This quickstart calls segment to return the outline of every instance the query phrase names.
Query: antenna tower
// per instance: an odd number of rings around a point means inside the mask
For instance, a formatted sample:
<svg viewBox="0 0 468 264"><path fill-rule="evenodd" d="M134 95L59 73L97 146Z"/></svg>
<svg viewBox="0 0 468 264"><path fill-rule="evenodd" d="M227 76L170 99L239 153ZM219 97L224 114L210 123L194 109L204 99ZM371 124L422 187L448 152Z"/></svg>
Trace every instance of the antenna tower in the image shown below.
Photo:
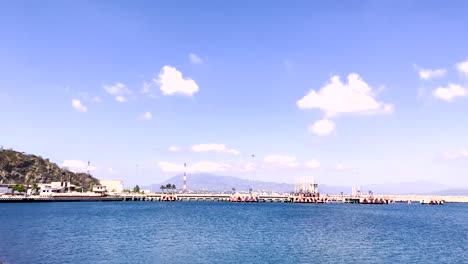
<svg viewBox="0 0 468 264"><path fill-rule="evenodd" d="M187 181L186 172L186 163L184 163L184 168L183 183L183 193L186 193L187 191L187 186L186 179Z"/></svg>

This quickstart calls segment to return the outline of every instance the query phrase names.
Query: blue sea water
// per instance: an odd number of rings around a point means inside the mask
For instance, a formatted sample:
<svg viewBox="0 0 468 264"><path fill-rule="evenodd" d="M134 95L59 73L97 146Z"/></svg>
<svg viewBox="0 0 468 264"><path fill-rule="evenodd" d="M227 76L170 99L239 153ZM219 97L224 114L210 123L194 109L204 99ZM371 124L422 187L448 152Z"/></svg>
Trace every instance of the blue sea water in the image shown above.
<svg viewBox="0 0 468 264"><path fill-rule="evenodd" d="M84 203L0 204L0 262L7 263L468 263L468 204L447 204L443 206L426 206L417 204L371 205L327 204L290 204L272 203L248 204L180 202L175 203L155 202L92 202Z"/></svg>

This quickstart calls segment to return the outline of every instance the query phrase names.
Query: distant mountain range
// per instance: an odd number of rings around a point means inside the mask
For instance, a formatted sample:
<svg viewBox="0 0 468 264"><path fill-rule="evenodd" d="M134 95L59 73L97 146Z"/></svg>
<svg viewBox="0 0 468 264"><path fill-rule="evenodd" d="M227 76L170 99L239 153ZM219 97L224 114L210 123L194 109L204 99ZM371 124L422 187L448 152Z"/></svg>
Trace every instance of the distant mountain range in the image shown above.
<svg viewBox="0 0 468 264"><path fill-rule="evenodd" d="M262 191L271 192L271 191L283 193L292 192L295 184L258 181L253 181L241 178L229 176L224 176L209 174L190 174L187 181L188 189L192 191L207 191L230 192L234 187L238 191L247 191L251 188ZM454 188L445 185L424 181L418 181L414 182L392 183L365 185L361 186L361 191L366 194L370 189L375 194L417 194L440 195L468 195L468 189L458 188ZM323 194L339 194L342 192L350 195L352 186L337 186L322 184L319 183L319 191ZM159 191L161 185L165 185L168 183L175 184L178 189L181 189L183 184L183 175L176 175L161 183L143 187L141 189L151 189L154 191Z"/></svg>
<svg viewBox="0 0 468 264"><path fill-rule="evenodd" d="M291 192L294 188L293 184L257 181L252 181L245 179L229 176L223 176L208 174L192 174L188 177L187 184L189 190L196 191L206 190L209 191L230 191L234 188L239 191L247 191L251 188L258 190L282 192ZM161 183L141 188L150 188L154 191L159 190L161 185L165 185L168 183L175 184L178 189L181 189L183 185L183 175L177 175Z"/></svg>

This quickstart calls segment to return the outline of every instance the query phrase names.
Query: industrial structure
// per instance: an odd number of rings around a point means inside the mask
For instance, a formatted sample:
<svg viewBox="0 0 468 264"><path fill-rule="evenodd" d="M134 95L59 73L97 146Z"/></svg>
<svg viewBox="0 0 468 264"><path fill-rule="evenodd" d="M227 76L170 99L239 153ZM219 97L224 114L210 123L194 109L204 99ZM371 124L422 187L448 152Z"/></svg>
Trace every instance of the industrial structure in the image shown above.
<svg viewBox="0 0 468 264"><path fill-rule="evenodd" d="M303 176L305 177L300 177L295 179L295 188L294 192L295 194L309 197L317 197L319 196L318 185L314 180L313 176Z"/></svg>

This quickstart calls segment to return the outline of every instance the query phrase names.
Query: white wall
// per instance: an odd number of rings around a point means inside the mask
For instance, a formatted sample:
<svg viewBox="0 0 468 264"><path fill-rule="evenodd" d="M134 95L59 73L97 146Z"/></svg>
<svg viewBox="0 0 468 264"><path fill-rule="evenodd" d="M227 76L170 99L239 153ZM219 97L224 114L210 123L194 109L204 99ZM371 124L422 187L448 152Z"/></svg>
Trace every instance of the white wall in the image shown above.
<svg viewBox="0 0 468 264"><path fill-rule="evenodd" d="M106 186L107 191L110 192L115 189L115 192L119 193L123 192L124 188L124 184L123 181L117 180L101 180L100 183L101 185Z"/></svg>

